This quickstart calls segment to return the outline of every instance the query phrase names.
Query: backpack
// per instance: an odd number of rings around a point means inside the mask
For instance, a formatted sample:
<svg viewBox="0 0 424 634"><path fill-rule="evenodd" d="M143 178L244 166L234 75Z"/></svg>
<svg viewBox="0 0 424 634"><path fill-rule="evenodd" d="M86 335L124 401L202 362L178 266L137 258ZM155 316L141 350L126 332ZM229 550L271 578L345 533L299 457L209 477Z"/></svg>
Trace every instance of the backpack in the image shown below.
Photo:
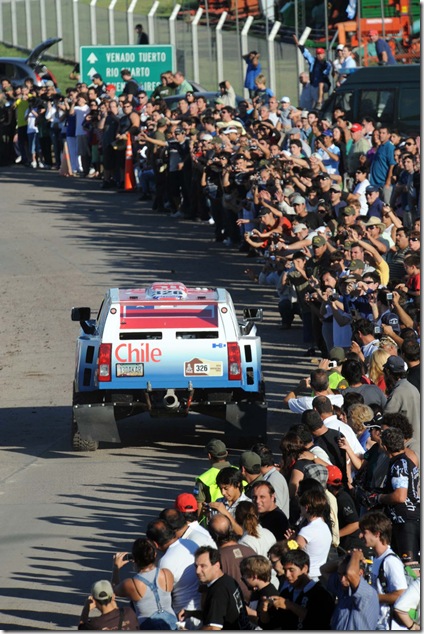
<svg viewBox="0 0 424 634"><path fill-rule="evenodd" d="M175 614L164 610L161 605L157 584L157 579L159 571L157 568L153 584L144 577L138 573L138 578L150 588L155 598L157 609L154 613L140 624L140 630L177 630L177 618Z"/></svg>

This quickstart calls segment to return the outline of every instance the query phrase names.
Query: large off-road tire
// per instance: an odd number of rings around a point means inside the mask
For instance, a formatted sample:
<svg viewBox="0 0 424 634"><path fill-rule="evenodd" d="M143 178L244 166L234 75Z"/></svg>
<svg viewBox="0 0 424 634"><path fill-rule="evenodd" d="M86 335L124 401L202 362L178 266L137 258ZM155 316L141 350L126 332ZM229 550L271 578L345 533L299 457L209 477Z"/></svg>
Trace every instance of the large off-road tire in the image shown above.
<svg viewBox="0 0 424 634"><path fill-rule="evenodd" d="M92 440L86 440L82 439L76 422L72 413L71 438L72 449L79 452L86 451L96 451L99 445L98 441Z"/></svg>

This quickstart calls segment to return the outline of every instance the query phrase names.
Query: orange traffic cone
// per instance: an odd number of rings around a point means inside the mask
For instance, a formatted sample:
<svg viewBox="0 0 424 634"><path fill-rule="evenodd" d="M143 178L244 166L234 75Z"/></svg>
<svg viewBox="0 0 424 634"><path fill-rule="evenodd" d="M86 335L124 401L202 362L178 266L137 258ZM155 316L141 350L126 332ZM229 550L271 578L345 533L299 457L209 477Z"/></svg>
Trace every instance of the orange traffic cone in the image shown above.
<svg viewBox="0 0 424 634"><path fill-rule="evenodd" d="M127 140L125 162L124 191L133 191L136 187L133 162L132 146L131 137L130 133L127 133Z"/></svg>
<svg viewBox="0 0 424 634"><path fill-rule="evenodd" d="M66 141L64 141L61 163L60 167L59 174L63 176L72 176L73 174L71 166L69 153L68 146Z"/></svg>

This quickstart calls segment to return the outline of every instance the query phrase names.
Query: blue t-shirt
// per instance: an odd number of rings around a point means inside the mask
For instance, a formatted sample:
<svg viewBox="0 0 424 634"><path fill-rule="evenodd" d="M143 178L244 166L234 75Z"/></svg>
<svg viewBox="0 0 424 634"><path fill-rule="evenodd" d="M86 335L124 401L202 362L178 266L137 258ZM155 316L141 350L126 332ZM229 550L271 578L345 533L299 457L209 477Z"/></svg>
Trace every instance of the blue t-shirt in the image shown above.
<svg viewBox="0 0 424 634"><path fill-rule="evenodd" d="M374 186L383 187L386 182L387 176L390 166L396 164L394 157L394 145L389 141L380 145L378 148L371 166L369 181Z"/></svg>
<svg viewBox="0 0 424 634"><path fill-rule="evenodd" d="M382 61L382 53L386 51L388 60L387 63L389 65L393 65L397 64L392 52L390 45L384 39L380 38L375 43L377 56L379 61Z"/></svg>
<svg viewBox="0 0 424 634"><path fill-rule="evenodd" d="M244 87L250 90L255 90L256 88L255 80L258 75L262 72L262 68L260 63L255 67L251 61L247 61L247 66Z"/></svg>

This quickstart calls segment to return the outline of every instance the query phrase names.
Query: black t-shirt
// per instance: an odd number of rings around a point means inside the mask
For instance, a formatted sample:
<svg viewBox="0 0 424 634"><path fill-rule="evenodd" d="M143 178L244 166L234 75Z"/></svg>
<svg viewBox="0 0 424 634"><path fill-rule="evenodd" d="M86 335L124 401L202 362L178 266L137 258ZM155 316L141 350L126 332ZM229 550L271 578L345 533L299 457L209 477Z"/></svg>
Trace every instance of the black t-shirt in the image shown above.
<svg viewBox="0 0 424 634"><path fill-rule="evenodd" d="M280 541L285 539L284 535L287 530L289 526L287 517L281 509L277 508L269 512L260 515L260 524L265 528L271 531L274 535L277 541Z"/></svg>
<svg viewBox="0 0 424 634"><path fill-rule="evenodd" d="M137 96L139 91L139 86L137 82L133 79L129 79L125 84L122 94L126 95L131 94L135 96Z"/></svg>
<svg viewBox="0 0 424 634"><path fill-rule="evenodd" d="M257 610L257 606L263 597L278 596L278 592L273 584L269 583L268 585L263 588L259 590L253 591L251 596L250 603L250 607ZM258 625L263 629L268 630L279 629L280 623L280 619L275 618L275 611L271 611L273 612L269 612L270 620L268 623L263 623L258 616Z"/></svg>
<svg viewBox="0 0 424 634"><path fill-rule="evenodd" d="M129 631L139 630L139 626L136 614L132 608L128 607L122 607L123 615L121 627L119 629L120 618L120 610L117 608L108 613L95 617L91 617L84 623L79 624L78 630L94 630L98 631L105 630L118 630L118 629Z"/></svg>
<svg viewBox="0 0 424 634"><path fill-rule="evenodd" d="M386 513L394 524L404 524L408 521L418 521L420 517L419 478L419 469L406 454L402 453L390 459L385 492L390 493L394 492L398 487L407 488L407 497L405 502L391 505L386 507Z"/></svg>
<svg viewBox="0 0 424 634"><path fill-rule="evenodd" d="M322 448L328 455L333 465L337 466L342 471L343 483L347 486L346 457L346 452L340 449L338 442L338 437L344 437L344 435L335 430L327 428L327 432L314 438L314 444Z"/></svg>
<svg viewBox="0 0 424 634"><path fill-rule="evenodd" d="M249 619L239 586L229 575L223 574L223 576L217 579L212 585L207 588L202 618L204 626L211 625L222 626L222 630L230 630L253 629Z"/></svg>
<svg viewBox="0 0 424 634"><path fill-rule="evenodd" d="M311 582L307 584L303 590L297 591L291 586L285 589L281 592L281 596L305 608L306 608L306 615L303 621L299 621L298 617L292 612L288 610L278 610L276 611L280 619L280 629L287 631L291 631L299 629L306 630L331 630L330 621L335 605L333 597L320 583Z"/></svg>
<svg viewBox="0 0 424 634"><path fill-rule="evenodd" d="M413 385L420 391L420 363L410 368L409 369L407 375L407 380Z"/></svg>
<svg viewBox="0 0 424 634"><path fill-rule="evenodd" d="M338 508L338 515L339 529L342 529L348 525L359 521L359 518L354 501L348 492L343 489L342 488L336 497ZM340 537L340 546L346 551L353 548L358 548L362 542L359 538L360 532L359 528L348 536Z"/></svg>

